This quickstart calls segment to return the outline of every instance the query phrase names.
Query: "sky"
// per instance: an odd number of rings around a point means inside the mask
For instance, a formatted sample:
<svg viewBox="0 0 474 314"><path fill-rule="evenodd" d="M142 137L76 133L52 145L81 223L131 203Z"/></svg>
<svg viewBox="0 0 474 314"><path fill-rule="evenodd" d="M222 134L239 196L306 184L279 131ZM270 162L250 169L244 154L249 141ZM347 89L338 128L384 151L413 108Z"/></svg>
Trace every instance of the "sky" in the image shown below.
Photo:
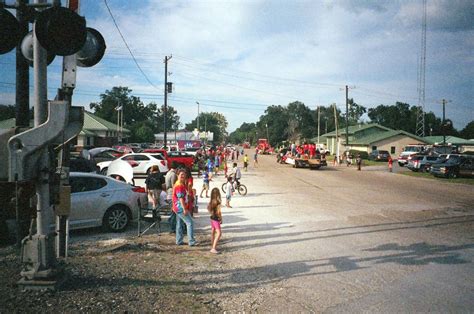
<svg viewBox="0 0 474 314"><path fill-rule="evenodd" d="M349 86L349 97L362 106L373 108L381 104L393 105L398 101L419 105L418 84L421 44L423 1L419 0L270 0L211 0L136 1L122 0L80 0L80 14L86 17L87 26L97 29L105 38L107 49L103 60L92 68L78 68L77 83L72 104L89 109L89 103L101 101L99 95L115 86L126 86L146 104L153 102L163 105L164 56L172 56L168 63L168 81L173 82L173 91L168 97L168 104L176 109L183 125L198 116L198 103L200 112L221 112L227 119L229 133L245 122L256 122L269 105L286 105L294 101L301 101L311 109L336 103L341 110L345 110L345 85ZM425 110L434 112L438 117L442 116L442 99L447 99L446 115L459 131L474 118L474 0L427 0L427 13L425 89ZM0 103L14 104L15 58L13 52L0 56ZM53 100L61 78L61 57L57 57L48 68L48 97ZM112 15L122 34L123 39L113 22Z"/></svg>

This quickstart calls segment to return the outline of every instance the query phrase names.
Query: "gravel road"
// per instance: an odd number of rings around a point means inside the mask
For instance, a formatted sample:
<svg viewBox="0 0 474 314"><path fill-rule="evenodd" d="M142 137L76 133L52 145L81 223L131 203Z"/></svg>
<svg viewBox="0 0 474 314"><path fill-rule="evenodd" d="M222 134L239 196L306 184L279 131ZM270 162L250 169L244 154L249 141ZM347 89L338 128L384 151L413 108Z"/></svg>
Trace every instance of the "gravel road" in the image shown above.
<svg viewBox="0 0 474 314"><path fill-rule="evenodd" d="M231 202L232 208L224 208L223 237L219 255L209 254L209 219L205 212L206 200L200 200L201 210L195 221L198 227L199 247L175 246L173 236L164 231L159 237L155 232L140 238L136 238L136 225L123 234L108 234L96 229L72 233L70 255L66 262L67 281L58 292L19 292L14 283L19 279L19 264L15 249L11 247L0 249L1 283L6 282L0 289L0 312L21 311L61 312L80 311L160 311L169 312L181 311L338 312L470 312L474 307L474 268L472 264L474 252L474 190L472 185L452 184L388 173L384 167L368 167L359 172L353 167L328 167L322 170L294 169L287 165L276 164L274 156L260 156L258 168L250 167L241 180L250 190L246 196L235 195ZM210 187L220 187L224 180L222 176L217 176ZM201 179L195 179L195 185L200 189Z"/></svg>

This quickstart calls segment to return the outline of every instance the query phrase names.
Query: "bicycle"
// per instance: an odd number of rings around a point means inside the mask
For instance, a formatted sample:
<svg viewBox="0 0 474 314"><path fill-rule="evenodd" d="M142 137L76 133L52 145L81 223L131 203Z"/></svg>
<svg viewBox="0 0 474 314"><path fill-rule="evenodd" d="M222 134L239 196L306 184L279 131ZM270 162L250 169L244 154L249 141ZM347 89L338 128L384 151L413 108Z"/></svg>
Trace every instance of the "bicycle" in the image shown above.
<svg viewBox="0 0 474 314"><path fill-rule="evenodd" d="M247 193L247 187L243 184L241 183L237 184L236 181L233 180L232 183L235 190L237 190L240 195L245 196ZM224 182L221 188L224 193L226 193L226 188L227 182Z"/></svg>

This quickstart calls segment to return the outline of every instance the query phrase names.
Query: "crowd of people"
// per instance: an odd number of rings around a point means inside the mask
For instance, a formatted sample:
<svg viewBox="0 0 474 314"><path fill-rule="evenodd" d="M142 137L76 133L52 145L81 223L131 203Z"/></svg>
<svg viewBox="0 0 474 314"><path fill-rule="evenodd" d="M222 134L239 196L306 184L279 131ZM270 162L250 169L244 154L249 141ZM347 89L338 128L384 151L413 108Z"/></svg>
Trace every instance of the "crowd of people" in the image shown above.
<svg viewBox="0 0 474 314"><path fill-rule="evenodd" d="M194 225L193 216L198 210L198 200L191 169L187 168L178 168L176 163L172 163L165 177L154 166L145 181L146 191L148 195L150 205L155 209L167 206L171 208L169 220L170 232L176 234L176 245L184 245L184 234L187 234L189 247L198 245L194 235ZM225 147L218 147L196 152L195 160L198 170L197 177L202 177L203 182L200 197L209 198L210 183L214 176L219 176L222 169L227 182L225 195L226 199L225 206L231 208L230 202L234 191L234 180L238 185L242 175L238 164L239 156L243 156L244 170L248 168L248 157L241 148L233 149ZM211 253L218 253L217 245L221 235L222 212L221 207L223 206L220 191L216 186L211 191L207 208L210 214L211 226ZM232 161L232 169L228 169L227 163Z"/></svg>

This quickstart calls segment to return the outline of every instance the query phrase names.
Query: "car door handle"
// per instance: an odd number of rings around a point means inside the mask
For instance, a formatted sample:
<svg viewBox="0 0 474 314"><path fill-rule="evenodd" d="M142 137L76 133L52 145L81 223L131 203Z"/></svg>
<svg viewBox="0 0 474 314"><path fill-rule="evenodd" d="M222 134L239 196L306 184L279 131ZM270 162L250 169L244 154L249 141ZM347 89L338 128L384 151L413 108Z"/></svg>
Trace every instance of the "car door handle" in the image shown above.
<svg viewBox="0 0 474 314"><path fill-rule="evenodd" d="M99 196L103 197L107 197L111 195L107 193L103 193Z"/></svg>

